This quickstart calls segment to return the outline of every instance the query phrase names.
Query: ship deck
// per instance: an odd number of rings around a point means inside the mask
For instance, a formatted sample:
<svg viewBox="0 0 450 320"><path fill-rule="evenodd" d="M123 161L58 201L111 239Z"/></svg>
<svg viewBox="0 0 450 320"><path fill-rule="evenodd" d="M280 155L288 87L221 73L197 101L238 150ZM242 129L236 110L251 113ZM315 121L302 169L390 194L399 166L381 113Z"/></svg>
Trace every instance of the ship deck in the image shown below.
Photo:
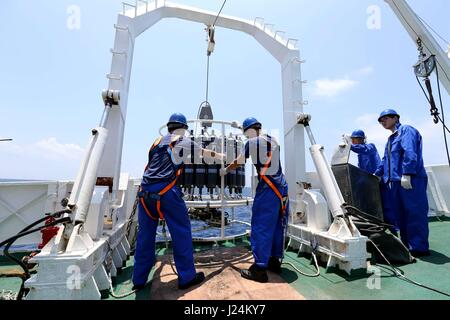
<svg viewBox="0 0 450 320"><path fill-rule="evenodd" d="M157 262L149 277L149 283L145 289L123 297L117 298L130 292L132 287L131 278L133 267L133 257L130 258L113 281L115 298L111 293L103 292L103 298L109 300L265 300L434 300L450 300L447 296L418 286L396 276L389 266L381 264L375 265L377 271L351 276L337 270L326 270L321 264L319 277L307 277L296 272L291 265L283 264L281 276L269 272L269 283L262 284L240 278L239 269L248 267L253 261L248 240L226 242L214 247L208 246L196 246L195 259L197 270L205 272L206 279L202 284L186 290L177 290L177 277L173 268L171 249L163 247L159 248ZM430 245L431 253L429 257L418 258L415 263L398 267L406 277L429 287L450 293L450 247L448 245L448 236L450 232L450 218L432 218L430 222ZM0 292L5 291L17 292L21 281L17 276L21 274L20 268L7 262L4 258L0 257ZM305 273L314 273L315 269L309 257L297 256L297 252L287 249L284 262L290 262Z"/></svg>

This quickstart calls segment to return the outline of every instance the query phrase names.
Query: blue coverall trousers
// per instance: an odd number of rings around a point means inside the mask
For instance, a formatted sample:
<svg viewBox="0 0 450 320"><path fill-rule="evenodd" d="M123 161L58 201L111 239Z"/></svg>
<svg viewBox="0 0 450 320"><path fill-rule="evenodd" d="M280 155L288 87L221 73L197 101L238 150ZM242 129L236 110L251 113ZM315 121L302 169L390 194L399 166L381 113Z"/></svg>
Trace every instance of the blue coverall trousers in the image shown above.
<svg viewBox="0 0 450 320"><path fill-rule="evenodd" d="M401 240L409 250L424 252L429 250L428 235L429 235L428 220L428 213L429 209L427 196L426 192L427 188L427 178L419 178L412 176L411 182L414 189L408 190L402 187L400 181L393 182L382 185L382 189L384 216L387 223L395 225L395 229L400 231Z"/></svg>
<svg viewBox="0 0 450 320"><path fill-rule="evenodd" d="M172 239L174 260L178 275L178 279L179 285L183 285L194 279L196 275L196 271L194 265L191 226L186 205L182 198L182 194L179 187L175 186L161 197L161 209L167 224ZM136 285L142 285L146 283L150 272L155 263L155 240L159 218L156 207L156 199L147 206L154 219L149 216L140 202L138 217L139 226L138 230L135 254L135 261L133 275L133 283ZM141 190L153 193L159 193L168 183L158 183L150 185L143 185Z"/></svg>
<svg viewBox="0 0 450 320"><path fill-rule="evenodd" d="M272 189L265 188L261 191L256 193L252 208L251 231L250 241L255 263L259 268L267 268L270 257L284 258L284 237L287 225L289 208L289 203L287 206L285 215L282 217L280 213L281 204L280 200ZM287 190L281 194L284 196L287 194Z"/></svg>

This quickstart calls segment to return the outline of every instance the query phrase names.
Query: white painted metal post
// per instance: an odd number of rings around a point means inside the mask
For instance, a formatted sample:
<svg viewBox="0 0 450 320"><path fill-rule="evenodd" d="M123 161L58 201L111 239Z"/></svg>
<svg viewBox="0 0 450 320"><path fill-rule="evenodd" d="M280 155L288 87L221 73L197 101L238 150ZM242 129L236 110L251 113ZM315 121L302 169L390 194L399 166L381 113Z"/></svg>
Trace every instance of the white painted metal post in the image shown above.
<svg viewBox="0 0 450 320"><path fill-rule="evenodd" d="M311 146L310 150L315 167L321 183L323 191L327 200L330 210L332 213L333 217L344 216L345 212L341 205L345 202L341 192L334 175L325 156L324 151L324 146L317 144L314 137L311 129L309 125L305 123L305 129L307 133L310 140Z"/></svg>
<svg viewBox="0 0 450 320"><path fill-rule="evenodd" d="M295 199L297 182L306 181L305 164L305 150L304 131L302 125L297 125L296 119L298 114L303 112L302 82L301 81L301 64L298 51L292 50L282 65L282 79L283 101L284 137L285 171L287 180L289 187L289 199Z"/></svg>
<svg viewBox="0 0 450 320"><path fill-rule="evenodd" d="M102 165L97 176L106 177L113 177L113 195L112 200L114 203L118 201L117 197L117 193L119 185L123 143L128 97L129 86L131 75L132 63L134 48L133 19L119 14L116 30L115 42L113 51L125 54L113 54L108 89L111 90L116 90L120 92L120 99L119 106L112 106L108 112L108 116L105 120L105 128L108 129L108 138L102 160Z"/></svg>
<svg viewBox="0 0 450 320"><path fill-rule="evenodd" d="M82 161L75 180L74 185L72 189L69 201L69 205L75 205L76 201L78 198L79 193L85 174L87 165L90 159L96 138L93 134L90 138L86 151L85 155Z"/></svg>
<svg viewBox="0 0 450 320"><path fill-rule="evenodd" d="M339 216L343 216L344 212L341 206L344 202L344 200L341 192L334 177L334 175L330 168L323 152L324 147L318 144L311 146L311 152L314 163L326 197L330 210L334 217Z"/></svg>
<svg viewBox="0 0 450 320"><path fill-rule="evenodd" d="M94 129L95 139L90 157L90 160L86 167L85 173L80 186L78 198L76 199L75 218L75 222L84 222L86 219L88 213L89 207L93 194L97 177L97 173L101 162L100 162L108 135L108 130L100 127Z"/></svg>
<svg viewBox="0 0 450 320"><path fill-rule="evenodd" d="M221 238L223 239L225 236L224 227L225 229L225 222L224 201L224 196L225 180L225 176L221 175L221 191L220 195L221 199ZM222 153L226 155L226 150L224 150L225 146L225 141L226 137L225 130L225 125L226 124L222 123L222 132L221 147ZM221 169L224 169L224 163L225 159L222 159L221 164Z"/></svg>

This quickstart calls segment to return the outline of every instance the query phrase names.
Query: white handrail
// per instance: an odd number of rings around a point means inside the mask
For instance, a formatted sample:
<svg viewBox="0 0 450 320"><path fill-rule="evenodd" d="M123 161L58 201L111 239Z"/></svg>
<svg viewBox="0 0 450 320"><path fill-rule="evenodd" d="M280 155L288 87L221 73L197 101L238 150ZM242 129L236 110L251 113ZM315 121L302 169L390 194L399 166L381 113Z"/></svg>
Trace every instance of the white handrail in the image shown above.
<svg viewBox="0 0 450 320"><path fill-rule="evenodd" d="M146 7L146 14L148 11L148 1L146 0L136 0L136 2L140 2L145 3Z"/></svg>
<svg viewBox="0 0 450 320"><path fill-rule="evenodd" d="M135 18L137 15L137 7L136 3L135 5L128 3L124 2L122 3L123 5L123 15L126 15L126 9L127 5L129 7L131 7L135 9Z"/></svg>

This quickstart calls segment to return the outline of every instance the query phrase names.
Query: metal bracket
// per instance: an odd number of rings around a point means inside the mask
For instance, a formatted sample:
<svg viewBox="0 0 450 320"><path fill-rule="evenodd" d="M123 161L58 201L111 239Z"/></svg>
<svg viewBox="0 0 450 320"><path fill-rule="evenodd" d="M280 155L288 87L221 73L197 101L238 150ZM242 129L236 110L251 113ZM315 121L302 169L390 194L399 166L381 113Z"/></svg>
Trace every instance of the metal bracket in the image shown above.
<svg viewBox="0 0 450 320"><path fill-rule="evenodd" d="M304 80L296 79L291 82L294 84L298 83L302 84L306 84L307 82L307 80Z"/></svg>
<svg viewBox="0 0 450 320"><path fill-rule="evenodd" d="M115 51L114 49L110 49L110 52L114 55L122 55L127 56L127 53L124 51Z"/></svg>
<svg viewBox="0 0 450 320"><path fill-rule="evenodd" d="M137 0L135 5L124 2L122 3L123 7L123 15L126 15L126 9L127 5L129 7L131 7L135 9L135 18L137 15Z"/></svg>
<svg viewBox="0 0 450 320"><path fill-rule="evenodd" d="M286 44L286 47L289 47L290 43L295 49L298 41L298 39L290 38L289 38Z"/></svg>
<svg viewBox="0 0 450 320"><path fill-rule="evenodd" d="M284 34L285 36L285 31L276 31L274 35L275 40L279 34L282 39Z"/></svg>
<svg viewBox="0 0 450 320"><path fill-rule="evenodd" d="M264 26L264 18L260 17L256 17L254 20L253 25L256 26L257 22L260 21L260 26L264 27L262 26Z"/></svg>
<svg viewBox="0 0 450 320"><path fill-rule="evenodd" d="M106 77L111 80L121 80L123 79L122 75L108 74L107 73Z"/></svg>
<svg viewBox="0 0 450 320"><path fill-rule="evenodd" d="M207 55L209 56L213 53L215 46L215 27L213 26L207 26L207 28L205 29L207 33L208 42Z"/></svg>
<svg viewBox="0 0 450 320"><path fill-rule="evenodd" d="M297 123L300 124L304 125L305 127L308 126L309 126L309 122L311 121L311 115L303 113L301 113L297 115Z"/></svg>
<svg viewBox="0 0 450 320"><path fill-rule="evenodd" d="M305 100L296 100L298 101L294 101L294 105L295 104L303 106L307 106L309 103L309 101Z"/></svg>
<svg viewBox="0 0 450 320"><path fill-rule="evenodd" d="M273 30L274 24L271 24L267 23L269 24L264 24L263 30L266 32L268 31L266 30L273 32ZM268 26L271 27L273 27L271 28L267 28Z"/></svg>
<svg viewBox="0 0 450 320"><path fill-rule="evenodd" d="M155 8L158 8L158 2L160 1L156 0L155 1ZM166 0L163 0L163 5L161 6L166 6Z"/></svg>
<svg viewBox="0 0 450 320"><path fill-rule="evenodd" d="M141 2L145 4L146 6L146 14L148 11L148 1L146 0L136 0L136 3Z"/></svg>
<svg viewBox="0 0 450 320"><path fill-rule="evenodd" d="M127 27L124 27L114 24L114 28L118 30L125 31L129 31L128 25Z"/></svg>
<svg viewBox="0 0 450 320"><path fill-rule="evenodd" d="M111 106L115 105L119 105L120 99L120 91L116 90L103 90L102 93L102 98L105 104L105 106L107 105Z"/></svg>

